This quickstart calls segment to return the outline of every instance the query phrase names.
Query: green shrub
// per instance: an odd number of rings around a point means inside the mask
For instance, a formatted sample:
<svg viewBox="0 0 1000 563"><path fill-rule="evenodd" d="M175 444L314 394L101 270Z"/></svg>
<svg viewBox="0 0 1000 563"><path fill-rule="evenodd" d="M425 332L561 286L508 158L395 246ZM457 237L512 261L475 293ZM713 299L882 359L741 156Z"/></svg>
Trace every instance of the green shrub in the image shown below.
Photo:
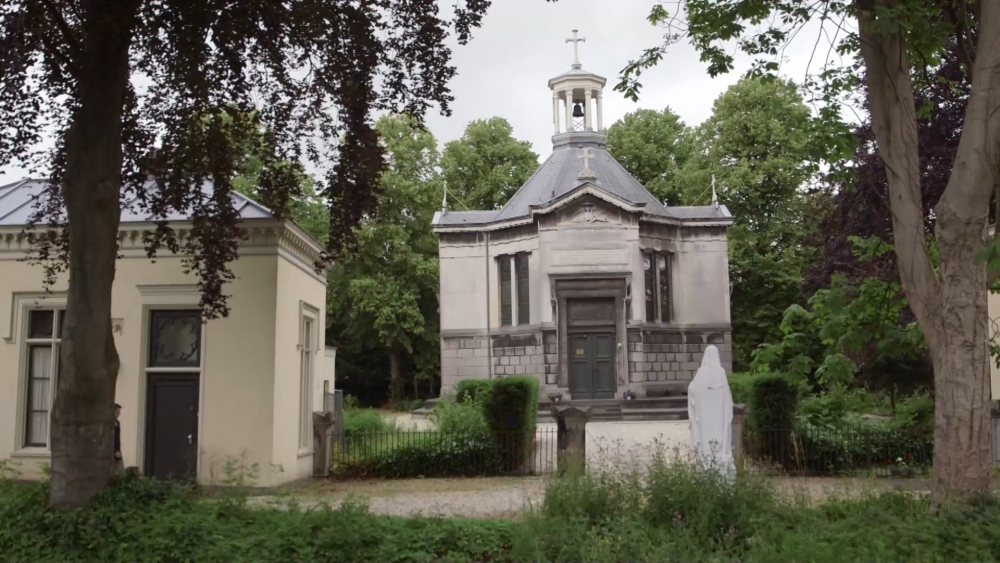
<svg viewBox="0 0 1000 563"><path fill-rule="evenodd" d="M752 384L750 410L748 417L748 425L755 437L750 454L759 459L778 464L786 469L794 468L792 432L794 423L799 391L797 384L783 374L765 373L756 377Z"/></svg>
<svg viewBox="0 0 1000 563"><path fill-rule="evenodd" d="M455 401L462 404L468 400L479 401L484 401L491 391L496 380L492 379L467 379L459 382L456 388L456 392Z"/></svg>
<svg viewBox="0 0 1000 563"><path fill-rule="evenodd" d="M488 435L488 430L482 402L474 399L469 394L462 403L451 399L444 399L437 403L432 414L432 419L440 431L444 433L454 433L468 435Z"/></svg>
<svg viewBox="0 0 1000 563"><path fill-rule="evenodd" d="M752 388L754 381L761 375L757 373L734 373L729 376L728 380L734 404L740 404L749 405L751 401Z"/></svg>
<svg viewBox="0 0 1000 563"><path fill-rule="evenodd" d="M890 422L879 422L857 419L831 427L813 425L803 420L795 430L795 454L797 467L813 473L847 474L866 469L896 467L903 476L909 476L929 467L933 457L933 433L921 432L911 428L901 428Z"/></svg>
<svg viewBox="0 0 1000 563"><path fill-rule="evenodd" d="M503 453L506 470L516 470L521 469L530 457L531 447L534 439L538 409L539 385L538 379L532 376L502 377L495 380L488 397L483 404L488 427Z"/></svg>
<svg viewBox="0 0 1000 563"><path fill-rule="evenodd" d="M371 434L386 433L395 431L396 427L393 421L389 420L378 411L374 409L352 409L344 411L345 427L345 435L349 440L367 434Z"/></svg>
<svg viewBox="0 0 1000 563"><path fill-rule="evenodd" d="M755 377L752 383L750 401L749 424L753 427L759 429L791 429L794 424L799 395L799 390L796 383L782 374L774 373L764 373Z"/></svg>
<svg viewBox="0 0 1000 563"><path fill-rule="evenodd" d="M405 446L395 448L367 462L363 469L380 478L453 477L491 476L500 474L503 467L501 461L501 453L495 442L483 434L463 435L459 433L450 434L429 434L427 438Z"/></svg>
<svg viewBox="0 0 1000 563"><path fill-rule="evenodd" d="M916 394L897 402L894 418L894 424L899 428L929 434L933 434L934 418L934 401L930 394Z"/></svg>

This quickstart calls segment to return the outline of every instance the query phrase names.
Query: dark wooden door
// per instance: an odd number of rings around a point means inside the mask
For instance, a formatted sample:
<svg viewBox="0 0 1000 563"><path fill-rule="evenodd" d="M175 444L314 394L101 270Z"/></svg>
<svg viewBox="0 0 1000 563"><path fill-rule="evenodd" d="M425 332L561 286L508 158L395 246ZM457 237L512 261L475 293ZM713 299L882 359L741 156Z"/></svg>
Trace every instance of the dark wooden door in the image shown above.
<svg viewBox="0 0 1000 563"><path fill-rule="evenodd" d="M199 378L198 374L150 374L148 383L145 455L145 474L160 479L172 479L191 480L195 478L197 469L198 435L198 410Z"/></svg>
<svg viewBox="0 0 1000 563"><path fill-rule="evenodd" d="M616 382L614 370L614 337L612 333L583 333L569 335L569 358L570 392L573 400L584 399L614 399L616 390Z"/></svg>

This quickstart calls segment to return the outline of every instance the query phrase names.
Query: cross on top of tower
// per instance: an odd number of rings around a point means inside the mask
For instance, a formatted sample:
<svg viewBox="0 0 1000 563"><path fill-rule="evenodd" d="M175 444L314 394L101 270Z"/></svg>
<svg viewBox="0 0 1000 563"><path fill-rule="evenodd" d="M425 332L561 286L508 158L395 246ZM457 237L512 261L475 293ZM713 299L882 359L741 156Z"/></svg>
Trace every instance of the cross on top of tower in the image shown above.
<svg viewBox="0 0 1000 563"><path fill-rule="evenodd" d="M596 179L596 176L589 166L589 160L595 156L590 148L583 148L578 158L584 160L584 167L578 176L578 180L591 180Z"/></svg>
<svg viewBox="0 0 1000 563"><path fill-rule="evenodd" d="M573 37L565 40L568 43L572 42L574 45L574 60L573 67L578 69L581 65L579 58L579 53L578 49L580 41L585 43L586 39L582 37L578 37L578 30L572 30Z"/></svg>

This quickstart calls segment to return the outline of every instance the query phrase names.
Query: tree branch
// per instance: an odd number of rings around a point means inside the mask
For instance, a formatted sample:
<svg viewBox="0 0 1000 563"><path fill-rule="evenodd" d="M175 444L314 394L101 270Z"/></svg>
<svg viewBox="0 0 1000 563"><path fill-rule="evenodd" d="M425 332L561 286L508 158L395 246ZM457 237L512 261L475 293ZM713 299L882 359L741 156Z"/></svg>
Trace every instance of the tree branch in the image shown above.
<svg viewBox="0 0 1000 563"><path fill-rule="evenodd" d="M915 104L905 41L900 33L883 33L875 19L875 4L889 6L892 0L863 3L859 16L860 51L868 70L869 98L873 126L879 154L885 165L888 180L893 233L902 286L932 350L941 339L940 314L940 284L930 258L925 233L922 199Z"/></svg>

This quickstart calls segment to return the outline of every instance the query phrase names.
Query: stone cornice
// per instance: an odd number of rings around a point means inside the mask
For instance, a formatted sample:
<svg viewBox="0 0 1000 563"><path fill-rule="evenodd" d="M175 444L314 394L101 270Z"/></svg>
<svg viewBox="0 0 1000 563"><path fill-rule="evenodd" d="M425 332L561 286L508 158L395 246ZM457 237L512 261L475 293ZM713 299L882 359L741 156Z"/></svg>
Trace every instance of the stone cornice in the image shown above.
<svg viewBox="0 0 1000 563"><path fill-rule="evenodd" d="M314 273L314 266L321 257L322 246L290 221L273 219L244 219L240 225L245 231L245 236L239 247L240 254L259 254L263 251L272 250L288 258L299 266ZM121 225L118 233L119 255L124 258L146 257L145 241L156 229L156 223L131 223ZM22 259L32 247L20 227L0 228L0 260ZM177 222L168 224L176 233L179 244L183 247L190 238L192 225L190 222ZM157 256L165 257L187 256L184 252L176 254L164 247L157 252Z"/></svg>

